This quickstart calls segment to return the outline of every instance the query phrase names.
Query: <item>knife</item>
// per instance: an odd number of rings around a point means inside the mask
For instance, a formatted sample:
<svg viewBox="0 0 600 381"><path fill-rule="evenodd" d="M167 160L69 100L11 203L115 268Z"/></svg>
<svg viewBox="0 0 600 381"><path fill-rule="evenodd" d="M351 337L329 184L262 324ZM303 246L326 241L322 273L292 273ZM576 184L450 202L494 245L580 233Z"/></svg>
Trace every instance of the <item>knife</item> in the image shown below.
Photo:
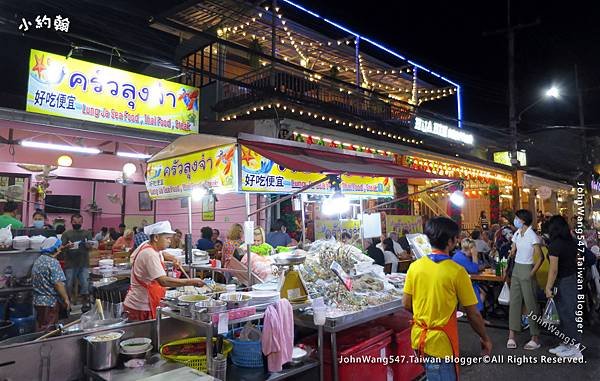
<svg viewBox="0 0 600 381"><path fill-rule="evenodd" d="M218 335L217 344L217 349L216 353L221 354L223 350L223 343L224 339L222 335Z"/></svg>

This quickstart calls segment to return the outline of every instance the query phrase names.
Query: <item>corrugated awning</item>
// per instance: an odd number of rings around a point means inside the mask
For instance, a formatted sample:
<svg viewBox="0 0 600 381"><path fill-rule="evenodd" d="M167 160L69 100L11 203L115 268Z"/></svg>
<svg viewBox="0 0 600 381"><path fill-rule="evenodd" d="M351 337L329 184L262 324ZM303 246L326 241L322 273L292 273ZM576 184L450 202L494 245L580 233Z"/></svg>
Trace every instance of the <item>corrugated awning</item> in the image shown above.
<svg viewBox="0 0 600 381"><path fill-rule="evenodd" d="M545 186L553 190L571 191L572 187L571 185L552 180L546 179L536 176L528 174L523 174L523 187L533 188L536 189L540 187Z"/></svg>
<svg viewBox="0 0 600 381"><path fill-rule="evenodd" d="M396 165L392 159L378 158L369 155L357 153L355 154L334 152L321 147L312 146L302 143L263 138L252 140L251 135L241 134L237 142L282 166L295 171L304 172L330 174L341 174L376 177L411 178L440 178L431 174Z"/></svg>
<svg viewBox="0 0 600 381"><path fill-rule="evenodd" d="M148 162L152 162L167 159L205 150L211 148L228 144L234 144L237 140L234 138L229 137L203 134L192 134L180 137L149 159Z"/></svg>

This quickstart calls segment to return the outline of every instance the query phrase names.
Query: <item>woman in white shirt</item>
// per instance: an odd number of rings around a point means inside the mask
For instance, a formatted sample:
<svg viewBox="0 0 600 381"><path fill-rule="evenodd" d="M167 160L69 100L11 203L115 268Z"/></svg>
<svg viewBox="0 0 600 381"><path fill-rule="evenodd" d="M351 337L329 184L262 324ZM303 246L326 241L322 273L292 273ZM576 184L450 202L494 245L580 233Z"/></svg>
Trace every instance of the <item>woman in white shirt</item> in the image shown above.
<svg viewBox="0 0 600 381"><path fill-rule="evenodd" d="M393 250L393 242L391 238L386 238L382 243L382 250L384 254L384 258L385 262L384 271L386 274L393 273L397 273L399 260Z"/></svg>
<svg viewBox="0 0 600 381"><path fill-rule="evenodd" d="M516 349L515 333L521 331L521 315L523 302L525 303L527 316L531 313L540 316L539 306L537 302L535 289L536 285L536 274L544 259L540 248L541 240L531 227L533 217L530 211L523 209L516 211L514 225L519 230L513 235L512 242L511 256L515 257L515 263L511 278L510 289L509 322L509 338L507 342L507 349ZM540 329L535 319L529 319L531 339L523 348L527 350L535 350L540 347L539 340Z"/></svg>

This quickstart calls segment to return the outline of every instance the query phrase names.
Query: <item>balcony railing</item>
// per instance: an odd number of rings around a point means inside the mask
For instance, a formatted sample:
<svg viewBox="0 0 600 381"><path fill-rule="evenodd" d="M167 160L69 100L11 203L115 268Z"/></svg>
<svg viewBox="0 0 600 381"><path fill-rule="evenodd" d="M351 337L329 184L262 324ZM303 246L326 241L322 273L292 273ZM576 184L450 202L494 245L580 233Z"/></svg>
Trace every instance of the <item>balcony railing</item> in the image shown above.
<svg viewBox="0 0 600 381"><path fill-rule="evenodd" d="M233 83L223 83L223 99L214 107L218 111L223 112L255 102L263 101L268 98L286 98L300 104L310 105L320 108L325 108L333 112L349 114L360 120L391 121L404 122L410 121L414 114L414 109L411 105L391 99L385 99L377 93L362 89L340 82L327 79L317 75L281 65L274 66L268 66L235 78Z"/></svg>

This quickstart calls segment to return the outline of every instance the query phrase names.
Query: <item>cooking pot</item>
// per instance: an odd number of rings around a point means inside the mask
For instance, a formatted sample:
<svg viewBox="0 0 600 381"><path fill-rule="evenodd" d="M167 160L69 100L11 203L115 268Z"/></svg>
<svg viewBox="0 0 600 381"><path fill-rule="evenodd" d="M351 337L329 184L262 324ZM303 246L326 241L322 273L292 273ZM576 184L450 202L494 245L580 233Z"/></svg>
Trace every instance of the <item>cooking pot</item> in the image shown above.
<svg viewBox="0 0 600 381"><path fill-rule="evenodd" d="M227 310L227 303L224 301L210 299L205 301L201 301L194 304L191 310L193 319L202 321L207 322L211 322L211 314L222 312Z"/></svg>
<svg viewBox="0 0 600 381"><path fill-rule="evenodd" d="M248 293L234 292L236 293L225 293L220 296L220 300L227 303L227 309L235 309L244 307L248 306L251 300L252 300L252 296Z"/></svg>
<svg viewBox="0 0 600 381"><path fill-rule="evenodd" d="M207 300L209 298L204 295L182 295L178 297L178 301L177 305L180 310L180 315L187 317L192 317L192 308L194 304L198 302Z"/></svg>
<svg viewBox="0 0 600 381"><path fill-rule="evenodd" d="M84 337L87 342L86 355L87 361L87 365L90 369L98 371L111 369L117 366L120 351L119 342L125 331L119 330L120 331L103 332Z"/></svg>

